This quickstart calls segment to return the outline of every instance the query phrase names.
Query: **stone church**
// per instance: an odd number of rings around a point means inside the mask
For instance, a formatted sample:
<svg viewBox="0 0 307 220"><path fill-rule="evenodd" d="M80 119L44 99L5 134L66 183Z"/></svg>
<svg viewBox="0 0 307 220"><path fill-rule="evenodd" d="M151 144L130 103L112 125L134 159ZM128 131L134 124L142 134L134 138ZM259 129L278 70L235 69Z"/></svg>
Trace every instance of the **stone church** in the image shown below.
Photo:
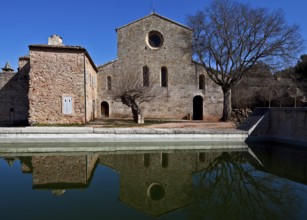
<svg viewBox="0 0 307 220"><path fill-rule="evenodd" d="M149 103L143 103L141 107L145 118L186 119L213 121L217 120L222 112L222 90L212 82L201 65L192 60L192 29L155 13L153 13L138 20L116 29L118 44L118 59L97 67L85 48L78 46L70 46L62 44L62 38L56 35L50 37L47 44L29 45L29 55L20 58L18 72L14 72L9 66L4 67L0 77L0 124L83 124L96 118L123 118L132 117L131 109L121 103L114 100L115 87L117 80L121 79L125 74L136 73L143 82L143 87L153 83L160 87L161 95Z"/></svg>

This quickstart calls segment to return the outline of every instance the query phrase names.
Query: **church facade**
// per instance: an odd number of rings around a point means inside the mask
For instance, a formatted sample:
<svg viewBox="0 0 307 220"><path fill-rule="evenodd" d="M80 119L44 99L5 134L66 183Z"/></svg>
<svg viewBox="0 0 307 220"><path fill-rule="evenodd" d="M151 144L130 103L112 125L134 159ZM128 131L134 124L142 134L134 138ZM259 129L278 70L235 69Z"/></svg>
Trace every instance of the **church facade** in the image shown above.
<svg viewBox="0 0 307 220"><path fill-rule="evenodd" d="M201 65L192 60L192 30L185 26L154 13L117 29L118 43L118 56L116 60L97 67L85 48L78 46L69 46L62 43L61 37L54 35L50 37L47 44L29 45L29 55L20 58L18 71L14 72L9 66L4 67L0 75L0 125L9 124L83 124L97 118L123 118L132 117L131 110L120 102L113 100L117 81L127 74L137 74L145 87L153 83L160 89L160 95L150 103L143 103L141 107L145 118L188 119L211 121L219 118L222 112L222 90L212 82Z"/></svg>
<svg viewBox="0 0 307 220"><path fill-rule="evenodd" d="M209 78L202 66L192 60L192 30L185 26L154 13L141 19L116 29L118 38L118 59L98 67L98 103L100 103L100 108L99 113L101 117L131 117L131 110L120 103L113 100L114 90L111 86L125 74L132 74L137 73L143 80L144 86L154 81L153 83L159 84L162 94L156 99L149 103L144 103L141 107L145 118L168 118L183 119L206 120L217 120L220 116L222 112L222 104L223 98L221 89Z"/></svg>

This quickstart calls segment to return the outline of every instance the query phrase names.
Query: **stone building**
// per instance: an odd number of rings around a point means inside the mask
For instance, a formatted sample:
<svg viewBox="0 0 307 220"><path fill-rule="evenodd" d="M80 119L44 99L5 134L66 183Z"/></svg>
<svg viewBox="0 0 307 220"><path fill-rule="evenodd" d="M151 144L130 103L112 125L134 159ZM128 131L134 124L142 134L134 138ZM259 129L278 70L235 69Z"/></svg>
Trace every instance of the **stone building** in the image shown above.
<svg viewBox="0 0 307 220"><path fill-rule="evenodd" d="M48 44L29 45L29 55L19 59L19 72L14 72L6 68L0 75L0 96L1 104L0 124L20 124L20 122L28 123L32 125L37 124L82 124L96 118L97 82L97 69L86 49L79 46L69 46L63 45L62 40L59 36L54 35L49 38Z"/></svg>
<svg viewBox="0 0 307 220"><path fill-rule="evenodd" d="M160 84L162 95L152 102L143 104L142 108L145 118L171 118L182 119L191 117L196 120L216 120L222 113L222 90L210 80L202 66L192 60L192 31L190 28L154 13L141 19L116 29L118 40L118 59L98 67L98 98L99 106L98 115L102 117L131 117L131 110L120 103L113 101L114 89L112 85L116 84L116 80L120 80L124 74L138 73L143 82L144 86L153 83Z"/></svg>
<svg viewBox="0 0 307 220"><path fill-rule="evenodd" d="M30 55L29 94L29 118L30 124L40 123L43 124L54 124L58 123L69 124L82 124L96 118L95 108L97 96L96 94L97 86L96 82L97 74L97 69L94 63L85 48L77 46L67 46L62 44L62 39L55 35L49 38L48 45L29 45Z"/></svg>
<svg viewBox="0 0 307 220"><path fill-rule="evenodd" d="M19 65L20 67L18 72L16 72L12 69L8 63L5 66L0 73L0 125L5 125L18 124L23 125L28 123L28 100L27 96L28 92L28 79L29 65L26 57L21 57L19 60Z"/></svg>
<svg viewBox="0 0 307 220"><path fill-rule="evenodd" d="M217 120L221 114L223 97L221 88L212 82L200 64L192 60L192 30L185 26L154 13L117 29L118 39L118 59L97 68L86 49L79 46L70 46L62 44L62 38L56 35L51 36L48 40L48 44L29 45L29 55L20 58L18 72L14 72L9 66L5 67L0 75L0 125L13 124L83 124L97 118L116 117L131 117L131 110L121 103L114 101L115 86L126 74L137 73L144 87L151 85L158 87L161 93L152 103L142 103L141 107L145 118L166 118L204 120Z"/></svg>

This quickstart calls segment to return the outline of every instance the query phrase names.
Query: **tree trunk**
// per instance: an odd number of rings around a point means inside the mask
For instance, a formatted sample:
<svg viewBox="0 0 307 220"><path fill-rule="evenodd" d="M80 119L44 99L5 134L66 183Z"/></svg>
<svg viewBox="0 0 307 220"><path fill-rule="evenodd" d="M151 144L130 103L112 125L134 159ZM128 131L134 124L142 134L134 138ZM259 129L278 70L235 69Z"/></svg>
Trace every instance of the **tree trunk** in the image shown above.
<svg viewBox="0 0 307 220"><path fill-rule="evenodd" d="M225 122L230 120L231 108L231 88L229 87L222 87L224 99L223 102L223 114L221 120L221 121L225 121Z"/></svg>
<svg viewBox="0 0 307 220"><path fill-rule="evenodd" d="M144 123L144 121L141 109L137 103L132 96L126 93L124 93L121 97L121 99L122 103L126 105L131 108L132 114L133 114L133 118L136 123Z"/></svg>
<svg viewBox="0 0 307 220"><path fill-rule="evenodd" d="M140 108L136 102L134 100L131 106L131 109L133 114L133 118L136 123L140 124L141 123L145 123L141 120L143 120L143 117L142 112Z"/></svg>

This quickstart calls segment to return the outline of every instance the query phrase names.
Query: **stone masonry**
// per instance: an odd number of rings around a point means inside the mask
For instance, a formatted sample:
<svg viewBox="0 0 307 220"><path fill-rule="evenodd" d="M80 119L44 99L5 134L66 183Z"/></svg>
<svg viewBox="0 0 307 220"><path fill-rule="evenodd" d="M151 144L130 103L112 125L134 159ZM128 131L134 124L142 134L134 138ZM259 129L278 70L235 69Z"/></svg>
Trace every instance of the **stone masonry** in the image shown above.
<svg viewBox="0 0 307 220"><path fill-rule="evenodd" d="M28 57L21 57L19 60L19 72L14 72L13 70L0 72L0 125L23 125L28 123L28 110L29 106L28 101L28 82L29 78L28 74L29 70L29 61Z"/></svg>
<svg viewBox="0 0 307 220"><path fill-rule="evenodd" d="M180 119L192 117L198 107L204 116L197 119L216 120L221 115L222 107L222 92L220 88L211 81L201 66L197 63L192 61L192 48L191 44L192 34L192 30L182 25L156 14L152 14L148 16L117 29L118 41L118 59L98 67L98 99L99 103L106 102L109 106L110 117L131 117L131 110L120 103L114 102L112 96L114 91L108 89L107 76L113 80L112 84L116 84L116 80L120 80L121 75L138 72L141 78L144 66L148 67L149 71L149 81L158 84L161 88L163 95L152 102L141 105L145 118L173 118ZM155 47L150 45L151 35L157 34L158 42L160 36L161 44ZM162 87L161 71L164 67L167 71L167 87ZM203 88L199 88L199 81L200 75L204 75L204 84ZM202 103L193 107L193 101L195 97L199 97ZM99 106L100 110L98 114L103 117L104 111L103 106Z"/></svg>
<svg viewBox="0 0 307 220"><path fill-rule="evenodd" d="M122 79L124 74L139 74L141 80L146 84L144 75L147 68L148 84L160 88L161 93L152 103L143 103L141 107L145 118L160 118L189 119L211 121L217 120L222 112L223 95L220 87L212 82L201 65L192 60L192 30L185 26L154 13L117 29L118 41L118 59L103 65L97 68L86 49L79 46L72 46L64 45L61 37L53 34L48 40L48 44L29 45L29 55L20 58L18 72L14 72L6 66L0 74L0 125L34 124L83 124L96 118L113 117L132 117L131 110L119 102L114 102L114 85Z"/></svg>
<svg viewBox="0 0 307 220"><path fill-rule="evenodd" d="M30 45L30 57L31 63L30 78L29 99L30 109L29 113L30 117L30 124L82 124L95 118L95 108L94 104L96 99L96 86L93 82L96 77L96 68L85 49L80 47L57 45ZM70 97L72 104L71 113L66 114L63 110L64 97Z"/></svg>

